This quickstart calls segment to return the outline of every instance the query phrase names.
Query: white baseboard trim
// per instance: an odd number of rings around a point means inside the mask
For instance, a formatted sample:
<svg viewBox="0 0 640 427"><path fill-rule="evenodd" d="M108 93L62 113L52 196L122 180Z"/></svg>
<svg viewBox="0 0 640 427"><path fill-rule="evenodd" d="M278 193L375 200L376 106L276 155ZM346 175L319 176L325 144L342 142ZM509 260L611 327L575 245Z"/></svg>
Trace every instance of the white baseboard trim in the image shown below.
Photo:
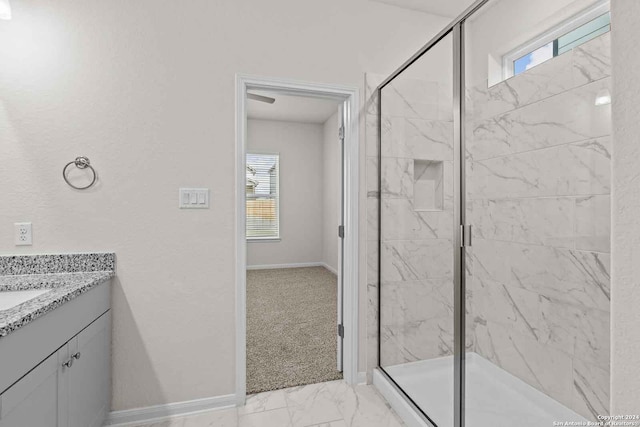
<svg viewBox="0 0 640 427"><path fill-rule="evenodd" d="M324 263L321 263L322 266L337 276L338 274L337 269L334 268L330 266L326 263L322 262Z"/></svg>
<svg viewBox="0 0 640 427"><path fill-rule="evenodd" d="M357 377L357 383L360 384L366 384L367 382L367 373L363 371L364 372L358 372Z"/></svg>
<svg viewBox="0 0 640 427"><path fill-rule="evenodd" d="M106 426L128 426L145 422L159 422L181 416L212 411L232 407L236 405L236 397L234 394L226 395L181 402L172 403L110 412L104 424Z"/></svg>
<svg viewBox="0 0 640 427"><path fill-rule="evenodd" d="M245 268L248 270L274 269L296 268L311 267L317 267L319 266L323 267L331 272L336 275L338 274L336 269L335 269L324 262L309 262L307 263L300 263L278 264L254 265L249 265Z"/></svg>
<svg viewBox="0 0 640 427"><path fill-rule="evenodd" d="M246 269L249 270L272 269L297 268L308 267L314 267L323 266L324 268L324 263L320 262L309 262L307 263L301 263L279 264L255 265L247 265Z"/></svg>

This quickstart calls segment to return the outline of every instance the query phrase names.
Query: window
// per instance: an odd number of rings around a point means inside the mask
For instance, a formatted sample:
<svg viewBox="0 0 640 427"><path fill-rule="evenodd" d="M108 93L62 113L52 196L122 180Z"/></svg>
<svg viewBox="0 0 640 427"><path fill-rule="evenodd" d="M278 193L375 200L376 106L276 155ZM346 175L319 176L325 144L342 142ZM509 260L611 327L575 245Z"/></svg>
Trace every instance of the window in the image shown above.
<svg viewBox="0 0 640 427"><path fill-rule="evenodd" d="M279 239L279 154L247 154L246 161L246 237L251 240L264 239Z"/></svg>
<svg viewBox="0 0 640 427"><path fill-rule="evenodd" d="M515 50L503 57L505 79L521 73L552 58L562 54L610 30L610 14L608 10L608 4L604 3L583 12Z"/></svg>

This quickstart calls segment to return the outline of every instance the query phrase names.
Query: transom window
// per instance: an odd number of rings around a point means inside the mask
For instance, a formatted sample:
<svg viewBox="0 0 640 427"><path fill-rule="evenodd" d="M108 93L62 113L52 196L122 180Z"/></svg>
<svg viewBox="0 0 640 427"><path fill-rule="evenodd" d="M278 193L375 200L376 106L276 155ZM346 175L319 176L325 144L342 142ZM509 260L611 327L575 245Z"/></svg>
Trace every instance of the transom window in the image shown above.
<svg viewBox="0 0 640 427"><path fill-rule="evenodd" d="M508 78L521 73L546 61L564 53L609 31L611 27L610 14L608 10L608 4L600 4L577 15L504 56L504 78Z"/></svg>
<svg viewBox="0 0 640 427"><path fill-rule="evenodd" d="M279 239L279 154L251 154L247 153L246 158L246 237L251 240L268 239Z"/></svg>

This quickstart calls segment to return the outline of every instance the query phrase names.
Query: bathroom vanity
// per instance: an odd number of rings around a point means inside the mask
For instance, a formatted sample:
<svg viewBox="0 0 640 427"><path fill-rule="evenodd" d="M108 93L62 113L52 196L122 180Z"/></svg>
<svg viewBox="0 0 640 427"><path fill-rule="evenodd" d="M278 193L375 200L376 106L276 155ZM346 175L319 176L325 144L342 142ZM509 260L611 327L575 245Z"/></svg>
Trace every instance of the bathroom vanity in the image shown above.
<svg viewBox="0 0 640 427"><path fill-rule="evenodd" d="M21 257L0 257L0 427L93 427L101 426L110 408L111 381L110 372L111 313L110 308L111 279L115 274L115 256L111 254L70 254Z"/></svg>

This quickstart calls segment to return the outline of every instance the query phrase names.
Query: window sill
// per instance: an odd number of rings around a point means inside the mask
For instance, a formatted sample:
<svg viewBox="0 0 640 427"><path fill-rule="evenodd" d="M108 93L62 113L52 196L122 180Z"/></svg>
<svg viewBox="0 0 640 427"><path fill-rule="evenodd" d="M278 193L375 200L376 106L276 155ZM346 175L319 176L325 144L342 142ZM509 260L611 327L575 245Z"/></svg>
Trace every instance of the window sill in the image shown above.
<svg viewBox="0 0 640 427"><path fill-rule="evenodd" d="M246 239L248 243L264 243L277 242L281 241L281 238L277 237L266 237L264 238L248 238Z"/></svg>

